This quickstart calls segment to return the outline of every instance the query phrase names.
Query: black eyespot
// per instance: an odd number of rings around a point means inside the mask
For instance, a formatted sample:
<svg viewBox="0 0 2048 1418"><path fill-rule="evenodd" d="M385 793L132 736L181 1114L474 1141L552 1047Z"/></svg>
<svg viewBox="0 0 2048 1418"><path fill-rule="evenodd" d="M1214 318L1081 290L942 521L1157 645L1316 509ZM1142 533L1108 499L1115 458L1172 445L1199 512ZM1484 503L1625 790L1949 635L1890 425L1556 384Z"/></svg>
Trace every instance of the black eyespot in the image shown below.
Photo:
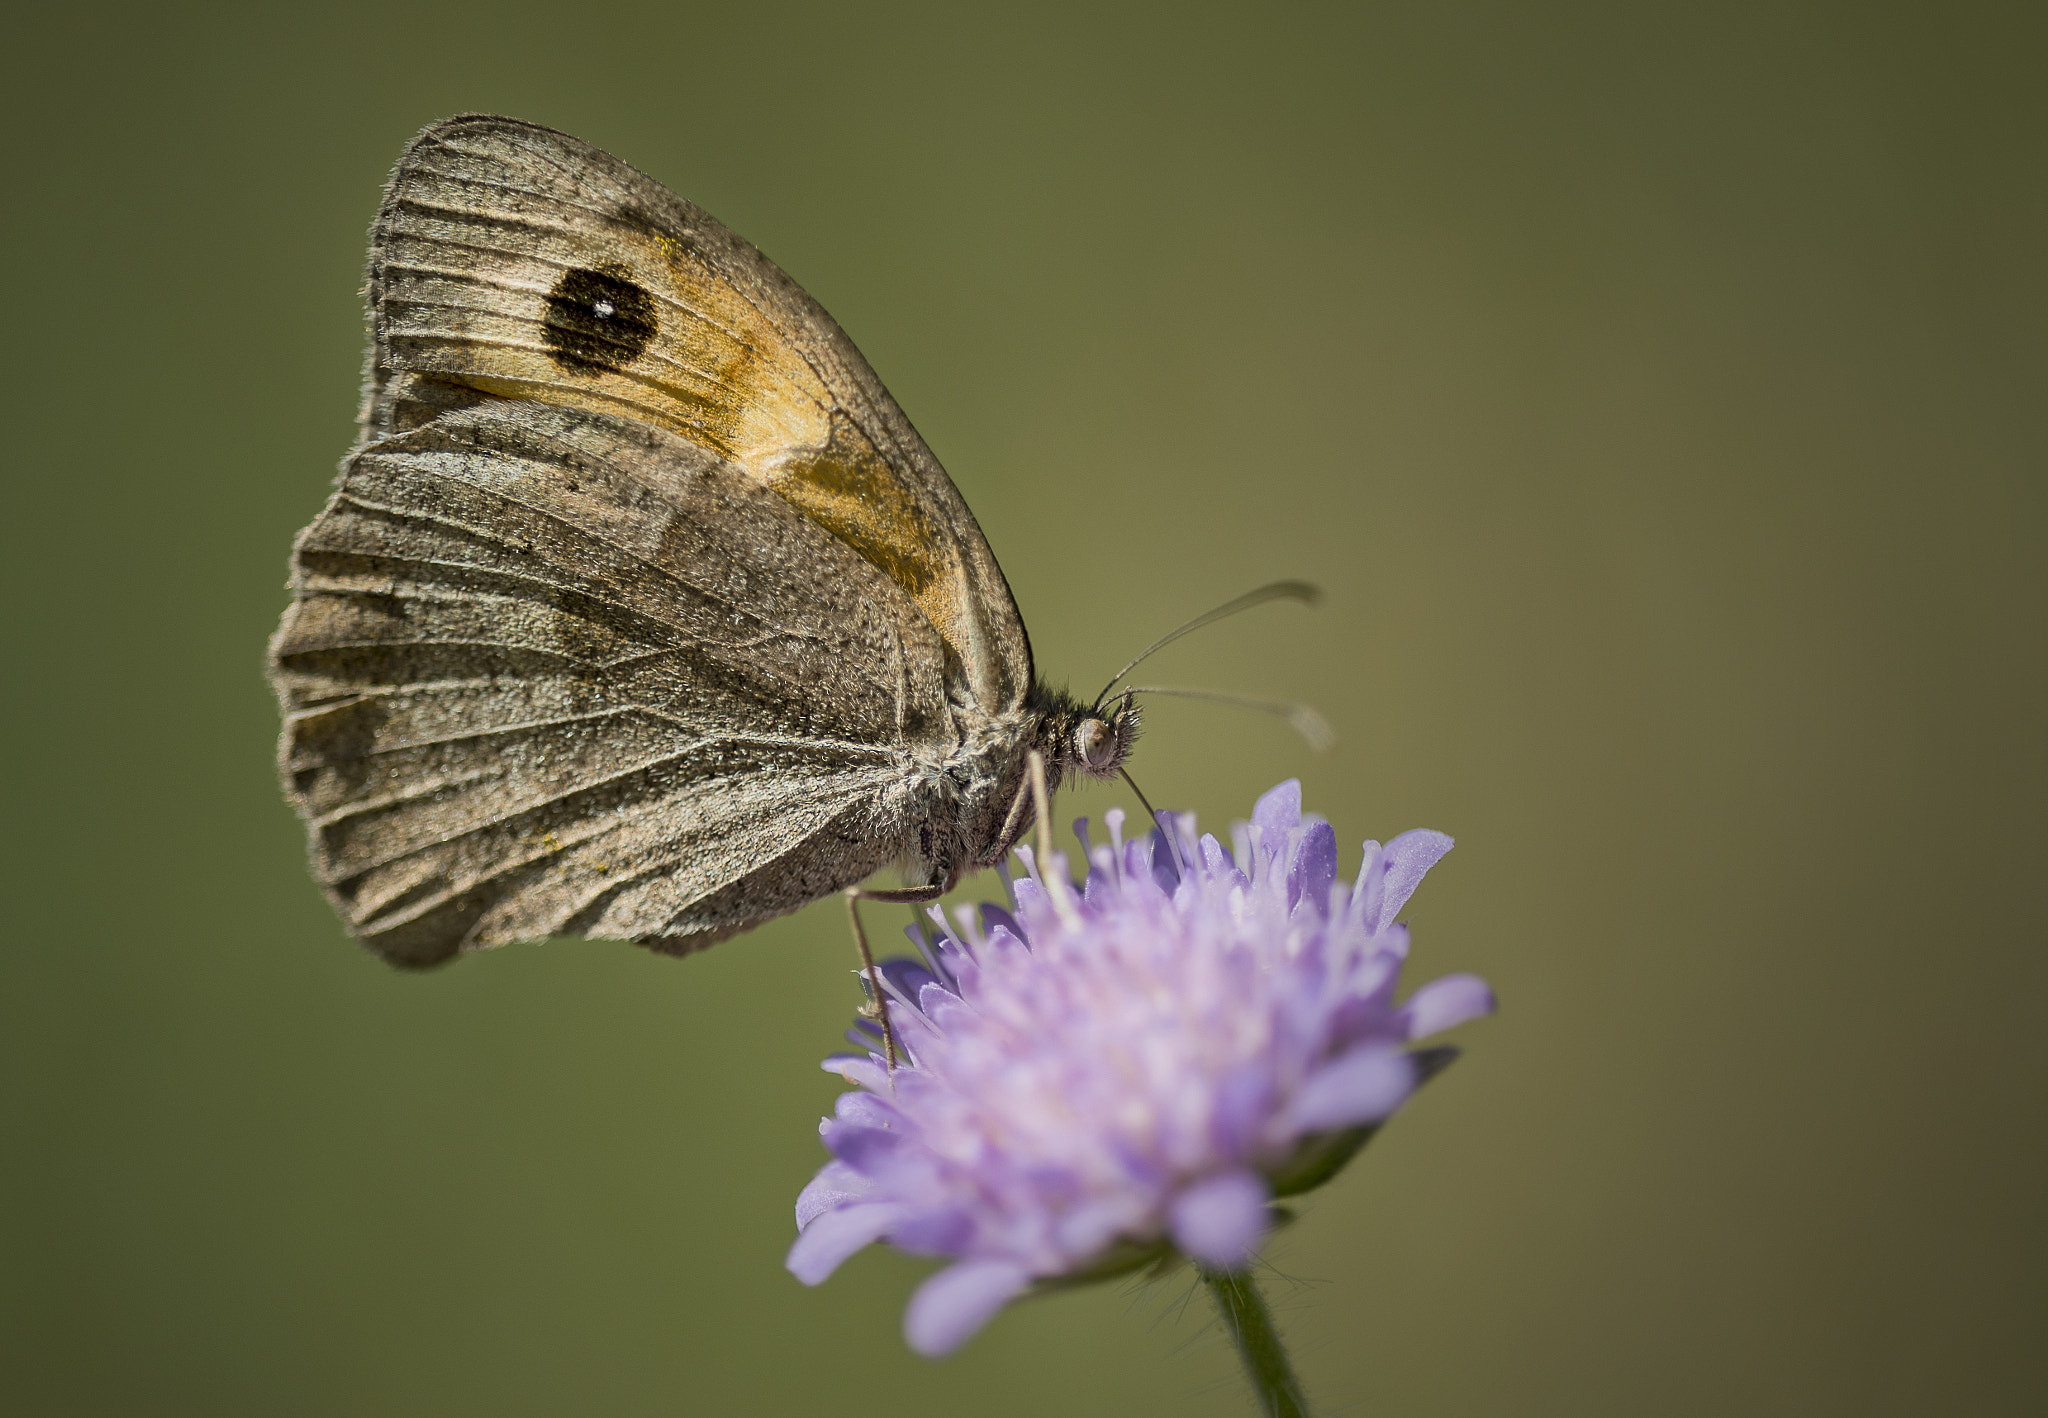
<svg viewBox="0 0 2048 1418"><path fill-rule="evenodd" d="M541 335L554 360L565 368L585 372L608 372L623 369L645 351L658 328L653 297L616 266L597 269L573 268L563 274L548 297Z"/></svg>

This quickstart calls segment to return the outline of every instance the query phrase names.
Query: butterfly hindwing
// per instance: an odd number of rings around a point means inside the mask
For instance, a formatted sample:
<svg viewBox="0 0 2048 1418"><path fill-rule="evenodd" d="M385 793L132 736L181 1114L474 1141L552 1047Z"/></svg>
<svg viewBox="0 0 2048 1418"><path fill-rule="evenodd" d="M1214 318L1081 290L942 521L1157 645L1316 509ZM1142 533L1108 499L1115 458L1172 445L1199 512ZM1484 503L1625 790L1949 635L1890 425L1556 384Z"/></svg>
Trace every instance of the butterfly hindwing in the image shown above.
<svg viewBox="0 0 2048 1418"><path fill-rule="evenodd" d="M316 870L351 929L400 963L432 963L466 947L558 933L629 937L686 949L800 905L901 855L915 822L901 798L905 746L945 740L952 732L944 675L946 648L915 604L880 570L732 462L665 428L557 404L488 398L365 446L349 463L335 497L295 548L295 600L273 645L274 674L287 714L282 771L311 833Z"/></svg>
<svg viewBox="0 0 2048 1418"><path fill-rule="evenodd" d="M1032 683L1029 643L1001 572L956 488L852 344L814 300L750 245L646 175L571 136L503 117L463 116L429 127L399 160L373 234L370 280L372 345L366 425L372 435L400 431L436 416L467 390L606 413L665 429L731 463L861 554L916 604L955 659L964 690L991 715L1017 709Z"/></svg>

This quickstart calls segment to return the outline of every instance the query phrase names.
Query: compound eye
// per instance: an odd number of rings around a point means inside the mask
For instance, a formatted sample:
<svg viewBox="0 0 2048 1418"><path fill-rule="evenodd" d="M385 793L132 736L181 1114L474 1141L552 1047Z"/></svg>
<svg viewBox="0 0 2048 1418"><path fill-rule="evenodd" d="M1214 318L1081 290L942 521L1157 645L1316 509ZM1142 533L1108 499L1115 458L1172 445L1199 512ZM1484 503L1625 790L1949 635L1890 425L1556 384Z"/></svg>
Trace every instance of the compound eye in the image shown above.
<svg viewBox="0 0 2048 1418"><path fill-rule="evenodd" d="M1074 746L1077 757L1086 769L1093 772L1103 772L1109 769L1114 755L1115 739L1110 727L1099 719L1092 717L1083 721L1074 732Z"/></svg>

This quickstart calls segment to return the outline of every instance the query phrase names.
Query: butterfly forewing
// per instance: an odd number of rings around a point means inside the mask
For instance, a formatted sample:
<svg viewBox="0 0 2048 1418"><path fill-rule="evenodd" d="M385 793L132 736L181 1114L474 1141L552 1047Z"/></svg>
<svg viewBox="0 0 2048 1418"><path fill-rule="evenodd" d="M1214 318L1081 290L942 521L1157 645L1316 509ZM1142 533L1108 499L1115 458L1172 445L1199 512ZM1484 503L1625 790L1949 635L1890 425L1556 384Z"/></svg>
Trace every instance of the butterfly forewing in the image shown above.
<svg viewBox="0 0 2048 1418"><path fill-rule="evenodd" d="M849 545L908 594L956 657L966 692L989 714L1017 709L1032 682L1028 640L993 555L952 483L850 342L819 306L755 249L642 173L565 134L499 117L463 117L429 128L400 159L375 229L371 259L372 399L365 418L372 431L401 431L447 407L450 387L598 411L664 428L728 460Z"/></svg>

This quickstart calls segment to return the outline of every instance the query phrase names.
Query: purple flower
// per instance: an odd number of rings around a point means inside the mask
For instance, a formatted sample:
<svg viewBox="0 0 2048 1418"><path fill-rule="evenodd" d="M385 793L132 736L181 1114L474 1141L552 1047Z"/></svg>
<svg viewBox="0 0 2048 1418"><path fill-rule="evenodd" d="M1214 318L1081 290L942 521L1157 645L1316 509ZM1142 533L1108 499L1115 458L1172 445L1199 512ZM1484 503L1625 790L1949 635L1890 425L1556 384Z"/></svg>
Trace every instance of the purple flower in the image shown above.
<svg viewBox="0 0 2048 1418"><path fill-rule="evenodd" d="M1270 1201L1327 1181L1447 1053L1409 1051L1410 1042L1492 1010L1488 986L1469 974L1439 978L1397 1005L1394 995L1409 936L1393 918L1452 839L1424 829L1367 846L1356 885L1336 883L1337 839L1327 822L1301 816L1298 782L1271 790L1233 834L1235 853L1168 813L1151 837L1124 842L1121 812L1105 814L1111 843L1089 847L1090 874L1077 892L1056 859L1052 873L1013 882L1013 912L987 906L930 936L911 930L923 958L883 966L892 1023L909 1061L891 1073L875 1051L825 1061L863 1091L844 1094L820 1131L833 1156L799 1198L788 1268L807 1285L823 1282L850 1254L875 1241L954 1261L919 1287L904 1317L908 1344L929 1357L951 1352L1026 1289L1117 1273L1182 1253L1218 1271L1248 1264L1273 1218ZM854 1042L880 1046L870 1023Z"/></svg>

